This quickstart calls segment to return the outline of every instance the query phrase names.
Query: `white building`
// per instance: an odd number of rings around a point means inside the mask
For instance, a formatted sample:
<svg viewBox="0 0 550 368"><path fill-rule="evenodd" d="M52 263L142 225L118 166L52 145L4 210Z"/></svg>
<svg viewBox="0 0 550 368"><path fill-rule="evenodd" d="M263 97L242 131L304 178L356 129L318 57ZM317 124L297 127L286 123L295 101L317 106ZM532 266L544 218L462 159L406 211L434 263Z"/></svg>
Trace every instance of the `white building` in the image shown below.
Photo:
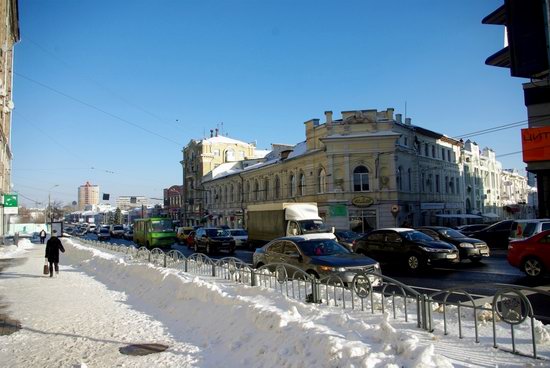
<svg viewBox="0 0 550 368"><path fill-rule="evenodd" d="M135 208L139 208L143 206L147 207L148 205L148 201L147 197L143 196L119 196L116 200L116 207L122 209L126 210Z"/></svg>

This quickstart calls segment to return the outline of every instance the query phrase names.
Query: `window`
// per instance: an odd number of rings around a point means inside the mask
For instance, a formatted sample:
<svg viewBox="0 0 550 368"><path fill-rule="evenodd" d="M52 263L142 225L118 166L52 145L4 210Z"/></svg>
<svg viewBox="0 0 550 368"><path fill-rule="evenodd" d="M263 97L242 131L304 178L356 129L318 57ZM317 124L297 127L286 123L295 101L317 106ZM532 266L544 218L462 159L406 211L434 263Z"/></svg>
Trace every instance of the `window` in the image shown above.
<svg viewBox="0 0 550 368"><path fill-rule="evenodd" d="M369 189L369 178L368 173L369 173L368 169L364 166L359 166L354 169L353 173L353 177L354 191L368 191Z"/></svg>
<svg viewBox="0 0 550 368"><path fill-rule="evenodd" d="M317 184L318 193L325 193L326 191L326 177L325 170L321 168L318 173L318 186Z"/></svg>
<svg viewBox="0 0 550 368"><path fill-rule="evenodd" d="M447 151L447 153L448 161L451 162L451 150Z"/></svg>
<svg viewBox="0 0 550 368"><path fill-rule="evenodd" d="M269 180L266 178L264 181L264 193L263 197L266 201L268 199L269 187Z"/></svg>
<svg viewBox="0 0 550 368"><path fill-rule="evenodd" d="M459 178L456 178L456 194L460 194L460 189Z"/></svg>
<svg viewBox="0 0 550 368"><path fill-rule="evenodd" d="M442 155L441 158L443 160L445 160L446 154L445 155L446 151L443 147L441 150Z"/></svg>
<svg viewBox="0 0 550 368"><path fill-rule="evenodd" d="M258 180L255 180L254 187L254 200L258 201L259 199L259 193L260 189L259 188L259 184Z"/></svg>
<svg viewBox="0 0 550 368"><path fill-rule="evenodd" d="M274 199L280 199L280 181L278 176L275 177L274 195Z"/></svg>
<svg viewBox="0 0 550 368"><path fill-rule="evenodd" d="M432 157L434 158L436 157L436 153L435 146L432 146Z"/></svg>
<svg viewBox="0 0 550 368"><path fill-rule="evenodd" d="M447 176L445 176L445 192L448 193L449 193L449 177Z"/></svg>
<svg viewBox="0 0 550 368"><path fill-rule="evenodd" d="M421 176L421 188L422 192L425 192L425 173L422 173Z"/></svg>
<svg viewBox="0 0 550 368"><path fill-rule="evenodd" d="M396 181L398 190L402 190L402 172L403 170L401 166L399 166L396 173Z"/></svg>
<svg viewBox="0 0 550 368"><path fill-rule="evenodd" d="M294 197L295 195L295 190L296 182L295 175L291 174L289 180L289 197Z"/></svg>
<svg viewBox="0 0 550 368"><path fill-rule="evenodd" d="M406 137L404 137L404 146L408 147L408 138Z"/></svg>
<svg viewBox="0 0 550 368"><path fill-rule="evenodd" d="M429 155L429 146L427 142L425 145L425 156L428 157Z"/></svg>
<svg viewBox="0 0 550 368"><path fill-rule="evenodd" d="M227 162L234 161L235 159L235 157L233 149L230 148L226 150L225 155L225 161Z"/></svg>
<svg viewBox="0 0 550 368"><path fill-rule="evenodd" d="M229 194L229 201L232 202L234 201L234 185L232 184L230 185Z"/></svg>
<svg viewBox="0 0 550 368"><path fill-rule="evenodd" d="M220 152L219 149L217 149L213 150L214 157L215 156L220 156Z"/></svg>
<svg viewBox="0 0 550 368"><path fill-rule="evenodd" d="M269 246L268 250L267 250L268 252L279 253L283 253L283 248L284 242L282 241L278 242L276 242Z"/></svg>
<svg viewBox="0 0 550 368"><path fill-rule="evenodd" d="M412 191L412 174L411 169L410 167L407 171L408 181L408 190L411 191Z"/></svg>
<svg viewBox="0 0 550 368"><path fill-rule="evenodd" d="M298 195L302 196L305 195L305 175L302 173L300 173L298 191Z"/></svg>
<svg viewBox="0 0 550 368"><path fill-rule="evenodd" d="M435 182L436 192L439 193L440 193L440 177L439 175L435 175Z"/></svg>

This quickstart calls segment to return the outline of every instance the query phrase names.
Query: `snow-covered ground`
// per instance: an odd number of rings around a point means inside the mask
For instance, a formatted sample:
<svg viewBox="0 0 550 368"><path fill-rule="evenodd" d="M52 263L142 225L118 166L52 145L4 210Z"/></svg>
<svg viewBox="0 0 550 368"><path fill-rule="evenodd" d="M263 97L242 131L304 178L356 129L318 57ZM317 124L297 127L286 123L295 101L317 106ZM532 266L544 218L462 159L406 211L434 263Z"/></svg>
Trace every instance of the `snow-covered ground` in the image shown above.
<svg viewBox="0 0 550 368"><path fill-rule="evenodd" d="M41 274L44 258L44 245L34 245L24 238L18 246L0 247L0 258L21 257L27 261L4 270L0 275L0 302L8 305L10 317L20 320L23 329L14 334L0 337L0 366L11 367L314 367L550 367L550 361L521 357L466 339L425 332L408 323L382 315L298 302L271 290L193 276L176 270L129 262L121 254L92 248L74 239L63 239L67 252L61 255L60 275L51 279ZM164 352L145 356L123 356L118 349L129 344L146 342L166 344L170 347ZM547 326L538 326L537 335L541 346L548 348L550 341ZM472 330L464 330L464 335L473 336Z"/></svg>

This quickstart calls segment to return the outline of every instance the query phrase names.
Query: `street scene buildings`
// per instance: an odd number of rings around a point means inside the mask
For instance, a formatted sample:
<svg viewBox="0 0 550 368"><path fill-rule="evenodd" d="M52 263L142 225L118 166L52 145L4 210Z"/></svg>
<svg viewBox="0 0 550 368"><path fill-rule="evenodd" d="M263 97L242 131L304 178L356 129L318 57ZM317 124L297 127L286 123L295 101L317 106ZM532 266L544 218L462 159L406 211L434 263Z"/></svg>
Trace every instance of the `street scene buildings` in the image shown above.
<svg viewBox="0 0 550 368"><path fill-rule="evenodd" d="M204 223L234 227L246 227L246 209L249 204L283 202L316 202L321 216L329 226L363 232L371 229L406 224L413 226L436 224L456 225L470 220L491 221L518 216L515 207L523 205L522 215L534 212L527 199L531 190L526 179L515 171L503 170L493 151L488 148L481 149L475 142L458 140L413 124L411 119L395 113L393 108L380 111L374 110L343 111L340 118L334 120L332 111L325 112L324 123L315 118L304 122L306 140L295 145L273 144L271 151L259 150L252 144L221 136L212 131L210 138L191 141L183 150L183 164L184 187L182 220L187 225L198 225Z"/></svg>

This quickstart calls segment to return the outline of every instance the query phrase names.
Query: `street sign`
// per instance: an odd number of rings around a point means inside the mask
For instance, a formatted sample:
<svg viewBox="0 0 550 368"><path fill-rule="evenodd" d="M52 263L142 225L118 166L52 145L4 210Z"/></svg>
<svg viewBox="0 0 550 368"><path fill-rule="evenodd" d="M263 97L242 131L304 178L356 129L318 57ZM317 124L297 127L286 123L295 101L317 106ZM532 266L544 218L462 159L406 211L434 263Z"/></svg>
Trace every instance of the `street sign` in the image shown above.
<svg viewBox="0 0 550 368"><path fill-rule="evenodd" d="M393 214L397 214L399 211L399 206L397 205L392 205L391 210L391 211Z"/></svg>
<svg viewBox="0 0 550 368"><path fill-rule="evenodd" d="M3 196L4 202L3 200L4 206L5 207L18 207L18 195L16 194L4 194Z"/></svg>

